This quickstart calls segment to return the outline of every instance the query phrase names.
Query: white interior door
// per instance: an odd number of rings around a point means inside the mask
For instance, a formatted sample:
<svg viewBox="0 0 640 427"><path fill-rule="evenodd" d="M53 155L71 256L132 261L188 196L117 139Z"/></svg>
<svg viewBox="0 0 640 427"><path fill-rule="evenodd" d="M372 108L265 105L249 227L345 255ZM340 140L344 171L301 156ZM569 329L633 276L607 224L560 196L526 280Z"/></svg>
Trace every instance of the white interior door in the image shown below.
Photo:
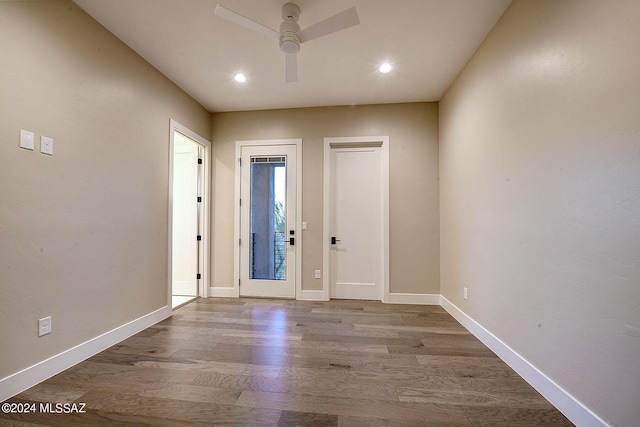
<svg viewBox="0 0 640 427"><path fill-rule="evenodd" d="M197 199L201 190L199 166L198 162L200 145L176 131L174 135L173 195L172 260L172 295L198 296L199 250L200 242L197 238L200 226L200 204Z"/></svg>
<svg viewBox="0 0 640 427"><path fill-rule="evenodd" d="M330 204L329 232L331 240L329 250L329 272L330 294L332 298L381 300L384 268L383 197L383 159L381 146L372 146L352 147L331 147L329 198Z"/></svg>
<svg viewBox="0 0 640 427"><path fill-rule="evenodd" d="M240 163L240 260L239 265L240 295L249 296L294 298L296 294L296 249L300 242L296 227L297 221L297 145L249 145L241 146Z"/></svg>

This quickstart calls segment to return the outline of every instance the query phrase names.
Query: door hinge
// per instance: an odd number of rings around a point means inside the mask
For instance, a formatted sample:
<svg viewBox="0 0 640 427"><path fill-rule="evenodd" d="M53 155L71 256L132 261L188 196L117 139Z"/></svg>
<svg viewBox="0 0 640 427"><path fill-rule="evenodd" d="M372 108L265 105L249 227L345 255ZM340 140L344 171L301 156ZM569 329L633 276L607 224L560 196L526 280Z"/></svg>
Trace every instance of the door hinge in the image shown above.
<svg viewBox="0 0 640 427"><path fill-rule="evenodd" d="M202 202L202 197L200 196L197 197L197 201L198 203Z"/></svg>
<svg viewBox="0 0 640 427"><path fill-rule="evenodd" d="M202 240L202 236L201 235L197 235L197 241L201 241Z"/></svg>
<svg viewBox="0 0 640 427"><path fill-rule="evenodd" d="M238 283L239 287L241 285L241 281L239 278Z"/></svg>
<svg viewBox="0 0 640 427"><path fill-rule="evenodd" d="M201 273L197 273L197 280L200 280L201 278Z"/></svg>
<svg viewBox="0 0 640 427"><path fill-rule="evenodd" d="M239 239L238 245L241 245L241 239Z"/></svg>
<svg viewBox="0 0 640 427"><path fill-rule="evenodd" d="M242 162L242 158L238 158L239 166L241 166Z"/></svg>
<svg viewBox="0 0 640 427"><path fill-rule="evenodd" d="M242 201L243 200L239 199L239 205L242 206Z"/></svg>
<svg viewBox="0 0 640 427"><path fill-rule="evenodd" d="M202 164L203 163L203 159L202 158L198 158L198 164Z"/></svg>

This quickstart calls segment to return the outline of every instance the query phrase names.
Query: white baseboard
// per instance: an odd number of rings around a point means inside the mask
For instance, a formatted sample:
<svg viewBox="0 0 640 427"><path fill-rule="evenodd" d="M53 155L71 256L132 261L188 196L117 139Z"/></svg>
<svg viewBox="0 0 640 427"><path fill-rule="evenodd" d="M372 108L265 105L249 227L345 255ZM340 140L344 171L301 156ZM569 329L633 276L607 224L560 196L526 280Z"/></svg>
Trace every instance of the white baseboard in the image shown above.
<svg viewBox="0 0 640 427"><path fill-rule="evenodd" d="M239 290L234 287L209 287L209 291L208 296L211 297L228 297L239 298Z"/></svg>
<svg viewBox="0 0 640 427"><path fill-rule="evenodd" d="M166 306L123 325L87 341L9 376L0 380L0 402L12 397L69 368L143 330L171 316L172 310L170 306Z"/></svg>
<svg viewBox="0 0 640 427"><path fill-rule="evenodd" d="M325 301L324 290L298 290L296 297L297 300L316 301Z"/></svg>
<svg viewBox="0 0 640 427"><path fill-rule="evenodd" d="M440 305L440 294L423 294L401 293L389 293L388 303L395 304L407 304L430 305Z"/></svg>
<svg viewBox="0 0 640 427"><path fill-rule="evenodd" d="M441 306L475 336L487 346L561 412L574 424L581 427L609 427L605 422L525 359L506 344L462 311L445 297L441 296Z"/></svg>

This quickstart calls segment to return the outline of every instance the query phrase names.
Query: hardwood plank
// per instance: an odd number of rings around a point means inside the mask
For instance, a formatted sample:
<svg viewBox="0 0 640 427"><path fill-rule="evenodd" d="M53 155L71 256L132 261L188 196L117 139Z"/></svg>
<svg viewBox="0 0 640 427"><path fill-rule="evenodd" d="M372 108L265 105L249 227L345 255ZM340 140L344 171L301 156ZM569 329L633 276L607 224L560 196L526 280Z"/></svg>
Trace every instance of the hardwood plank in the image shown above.
<svg viewBox="0 0 640 427"><path fill-rule="evenodd" d="M308 333L303 335L302 339L306 341L311 341L349 343L376 344L400 347L415 347L423 346L422 342L418 339L406 338L385 337L369 336L363 335L359 336L343 335L320 334Z"/></svg>
<svg viewBox="0 0 640 427"><path fill-rule="evenodd" d="M126 340L106 350L110 353L140 355L148 355L160 357L169 357L178 350L178 346L170 346L142 344L135 344L135 341Z"/></svg>
<svg viewBox="0 0 640 427"><path fill-rule="evenodd" d="M364 416L360 417L350 416L338 416L338 427L418 427L435 427L450 426L450 424L435 423L432 419L427 423L422 420L402 420L401 424L397 420L386 418L372 418Z"/></svg>
<svg viewBox="0 0 640 427"><path fill-rule="evenodd" d="M197 385L230 389L265 391L279 392L286 393L292 390L291 381L284 381L264 376L256 375L237 375L214 372L200 373L192 382L193 385Z"/></svg>
<svg viewBox="0 0 640 427"><path fill-rule="evenodd" d="M457 376L471 378L510 378L517 377L517 375L507 364L490 366L488 365L476 367L474 366L462 368L460 367L454 368L454 371Z"/></svg>
<svg viewBox="0 0 640 427"><path fill-rule="evenodd" d="M142 392L138 394L139 396L191 401L192 402L205 402L232 405L236 402L242 391L238 389L230 389L214 387L193 385L176 384L164 385L152 385L148 387Z"/></svg>
<svg viewBox="0 0 640 427"><path fill-rule="evenodd" d="M60 385L48 382L37 385L13 397L14 401L23 401L58 402L63 403L75 401L88 392L88 388L70 385Z"/></svg>
<svg viewBox="0 0 640 427"><path fill-rule="evenodd" d="M270 327L266 324L257 324L253 322L244 324L239 323L197 320L198 321L188 320L176 320L169 325L174 326L180 326L187 327L204 328L208 330L214 329L218 333L227 330L236 330L257 331L264 332Z"/></svg>
<svg viewBox="0 0 640 427"><path fill-rule="evenodd" d="M529 399L522 397L500 394L487 393L482 391L467 390L444 390L440 388L408 387L402 387L398 389L399 401L432 403L437 404L448 404L470 406L515 407L549 409L548 405L538 399Z"/></svg>
<svg viewBox="0 0 640 427"><path fill-rule="evenodd" d="M148 368L141 366L113 363L115 364L94 362L94 358L90 358L73 368L62 373L55 377L67 378L70 376L81 374L88 374L87 381L88 385L97 380L102 379L116 383L127 383L148 384L153 382L190 383L200 372L187 372L183 369L179 370Z"/></svg>
<svg viewBox="0 0 640 427"><path fill-rule="evenodd" d="M162 331L153 338L160 341L181 343L184 342L198 343L202 346L214 347L217 343L236 343L240 341L240 337L220 335L203 328L195 330L191 330L187 328L182 328L178 329L167 329Z"/></svg>
<svg viewBox="0 0 640 427"><path fill-rule="evenodd" d="M440 347L421 344L420 345L410 346L405 346L389 345L388 348L389 353L424 355L458 356L492 357L495 354L489 349L484 347L472 348Z"/></svg>
<svg viewBox="0 0 640 427"><path fill-rule="evenodd" d="M432 333L424 332L418 335L425 346L449 347L452 348L471 348L478 349L476 348L486 349L486 346L474 336L469 334ZM402 336L406 336L407 332L400 335Z"/></svg>
<svg viewBox="0 0 640 427"><path fill-rule="evenodd" d="M195 360L182 360L178 362L156 361L146 361L138 362L136 366L152 368L183 370L195 372L218 372L242 375L260 375L272 377L277 377L282 367L276 366L250 365L242 363L219 362Z"/></svg>
<svg viewBox="0 0 640 427"><path fill-rule="evenodd" d="M129 391L142 392L151 384L189 384L198 376L198 372L191 372L167 370L146 369L134 366L100 364L84 361L72 370L68 370L55 376L43 383L68 387L76 387L91 390L120 390L124 388Z"/></svg>
<svg viewBox="0 0 640 427"><path fill-rule="evenodd" d="M557 410L553 409L506 408L502 407L481 407L473 406L464 408L465 412L474 426L490 427L497 426L520 427L570 427L574 425Z"/></svg>
<svg viewBox="0 0 640 427"><path fill-rule="evenodd" d="M341 345L328 347L324 346L304 347L299 347L285 349L284 354L290 356L301 358L307 357L322 358L329 358L332 360L345 360L354 365L359 365L375 363L383 363L388 365L401 366L415 366L420 365L415 355L393 354L388 353L385 346L381 346L380 351L360 345L347 347Z"/></svg>
<svg viewBox="0 0 640 427"><path fill-rule="evenodd" d="M168 338L160 336L156 336L151 342L148 338L137 338L131 337L124 341L124 343L142 347L147 346L151 347L155 345L167 347L168 346L172 346L176 348L183 349L204 350L211 351L220 343L216 342L208 342L208 339L192 339ZM235 338L234 342L238 340Z"/></svg>
<svg viewBox="0 0 640 427"><path fill-rule="evenodd" d="M35 420L31 420L31 422L21 421L17 420L3 419L0 418L0 426L5 427L39 427L47 425L48 424L41 423L43 424L37 424L36 425Z"/></svg>
<svg viewBox="0 0 640 427"><path fill-rule="evenodd" d="M433 334L443 334L466 335L470 335L470 332L462 329L433 326L419 326L425 323L424 319L418 319L413 325L406 321L401 322L401 324L360 324L356 323L353 325L355 330L365 332L372 330L377 330L381 329L386 330L391 330L403 332L411 332Z"/></svg>
<svg viewBox="0 0 640 427"><path fill-rule="evenodd" d="M6 419L0 418L0 426L5 427L33 427L37 426L58 427L99 427L103 426L108 427L125 427L138 426L161 427L208 427L212 423L208 421L203 422L189 421L185 421L163 417L155 417L147 415L139 415L93 409L81 414L55 414L45 413L23 414L10 414L11 419Z"/></svg>
<svg viewBox="0 0 640 427"><path fill-rule="evenodd" d="M469 421L462 409L452 405L417 404L408 402L392 402L384 400L364 399L337 397L326 397L250 391L243 391L237 402L237 405L255 408L290 410L327 414L351 416L364 416L376 418L391 418L397 420L419 420L425 423L438 423L442 425L457 426L470 425Z"/></svg>
<svg viewBox="0 0 640 427"><path fill-rule="evenodd" d="M327 414L320 414L295 411L284 411L283 410L277 426L280 427L309 426L328 427L338 426L338 416Z"/></svg>
<svg viewBox="0 0 640 427"><path fill-rule="evenodd" d="M258 337L253 339L242 339L237 343L242 345L263 346L285 346L286 349L322 350L333 351L357 352L370 353L383 353L388 354L388 350L386 345L376 344L352 343L343 343L319 342L297 340L284 342L276 338L264 339Z"/></svg>
<svg viewBox="0 0 640 427"><path fill-rule="evenodd" d="M222 362L228 362L248 364L254 364L275 366L279 366L287 362L283 347L263 346L257 352L253 346L235 345L231 347L224 347L220 346L216 348L216 351L187 349L180 349L174 354L173 358L177 360L186 359Z"/></svg>
<svg viewBox="0 0 640 427"><path fill-rule="evenodd" d="M461 368L466 367L470 367L481 366L486 364L503 363L494 353L488 356L453 356L431 355L417 355L415 356L419 363L424 365L439 366L448 366L453 368L457 367Z"/></svg>
<svg viewBox="0 0 640 427"><path fill-rule="evenodd" d="M268 425L276 425L280 416L280 410L247 408L242 406L215 404L207 402L195 402L180 400L139 396L134 393L120 393L97 391L91 391L82 398L86 400L88 409L108 410L110 408L114 408L120 413L149 416L179 421L205 424Z"/></svg>
<svg viewBox="0 0 640 427"><path fill-rule="evenodd" d="M429 367L424 367L419 370L415 369L408 369L379 366L370 366L365 369L349 368L336 364L336 366L330 369L306 368L283 367L278 378L283 379L299 379L309 381L317 381L323 378L330 378L336 381L341 380L350 380L365 378L371 381L382 381L394 384L412 384L427 380L433 376L454 376L453 371L447 368Z"/></svg>
<svg viewBox="0 0 640 427"><path fill-rule="evenodd" d="M368 378L350 378L346 380L336 379L332 377L321 378L311 382L304 379L284 378L272 378L257 376L245 376L205 373L194 380L193 384L222 388L295 394L302 394L320 396L340 396L347 397L358 396L397 401L396 385L384 382L372 381Z"/></svg>
<svg viewBox="0 0 640 427"><path fill-rule="evenodd" d="M162 330L158 328L151 327L149 328L144 330L134 335L134 337L143 338L150 338L161 332Z"/></svg>
<svg viewBox="0 0 640 427"><path fill-rule="evenodd" d="M545 402L547 401L533 388L520 377L518 376L511 376L513 377L493 379L481 378L475 379L483 390L490 393L529 397L533 399L539 399Z"/></svg>

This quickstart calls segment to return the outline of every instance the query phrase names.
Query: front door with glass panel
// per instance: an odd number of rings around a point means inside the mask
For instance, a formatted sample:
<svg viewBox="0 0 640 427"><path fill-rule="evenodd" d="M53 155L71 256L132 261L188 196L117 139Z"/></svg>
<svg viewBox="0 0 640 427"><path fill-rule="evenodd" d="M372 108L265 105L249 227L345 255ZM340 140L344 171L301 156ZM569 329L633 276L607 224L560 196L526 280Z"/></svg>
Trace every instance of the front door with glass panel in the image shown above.
<svg viewBox="0 0 640 427"><path fill-rule="evenodd" d="M277 297L294 298L296 286L295 258L298 241L296 233L296 145L273 145L265 146L257 145L241 147L240 174L240 294L244 296Z"/></svg>

